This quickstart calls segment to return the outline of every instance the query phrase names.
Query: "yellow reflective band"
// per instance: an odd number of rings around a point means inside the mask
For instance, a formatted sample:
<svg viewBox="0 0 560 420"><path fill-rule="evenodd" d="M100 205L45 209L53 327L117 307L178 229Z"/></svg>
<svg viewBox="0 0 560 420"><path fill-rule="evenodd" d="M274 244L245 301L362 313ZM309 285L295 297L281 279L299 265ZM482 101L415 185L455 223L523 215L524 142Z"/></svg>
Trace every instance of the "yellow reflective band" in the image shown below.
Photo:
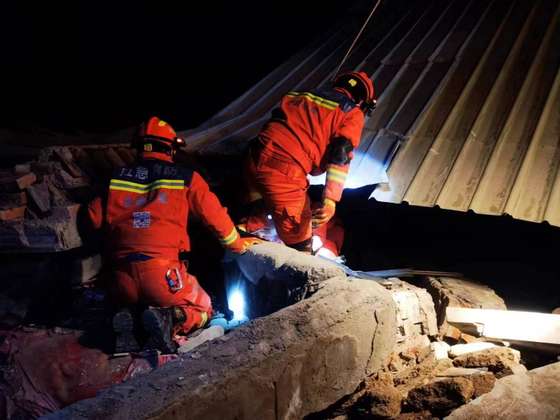
<svg viewBox="0 0 560 420"><path fill-rule="evenodd" d="M290 92L285 96L294 97L303 97L310 101L315 103L320 106L332 110L336 109L339 105L337 102L331 101L312 94L308 92Z"/></svg>
<svg viewBox="0 0 560 420"><path fill-rule="evenodd" d="M345 177L347 176L347 172L343 170L338 169L333 167L329 167L327 171L327 174L333 174Z"/></svg>
<svg viewBox="0 0 560 420"><path fill-rule="evenodd" d="M200 320L199 328L201 328L206 324L208 320L208 316L207 312L201 312L201 322Z"/></svg>
<svg viewBox="0 0 560 420"><path fill-rule="evenodd" d="M333 168L329 168L327 172L327 181L338 182L336 183L344 184L347 176L347 173L343 171Z"/></svg>
<svg viewBox="0 0 560 420"><path fill-rule="evenodd" d="M345 184L345 182L346 178L342 178L337 176L328 176L327 178L327 182L335 182L341 184Z"/></svg>
<svg viewBox="0 0 560 420"><path fill-rule="evenodd" d="M180 190L184 189L184 180L179 180L163 179L155 181L149 184L141 184L122 180L112 179L110 182L109 190L115 190L131 192L136 193L145 193L153 190L160 189L175 189Z"/></svg>
<svg viewBox="0 0 560 420"><path fill-rule="evenodd" d="M220 239L220 242L225 245L230 245L236 241L238 237L238 233L236 228L234 227L229 235L224 238Z"/></svg>

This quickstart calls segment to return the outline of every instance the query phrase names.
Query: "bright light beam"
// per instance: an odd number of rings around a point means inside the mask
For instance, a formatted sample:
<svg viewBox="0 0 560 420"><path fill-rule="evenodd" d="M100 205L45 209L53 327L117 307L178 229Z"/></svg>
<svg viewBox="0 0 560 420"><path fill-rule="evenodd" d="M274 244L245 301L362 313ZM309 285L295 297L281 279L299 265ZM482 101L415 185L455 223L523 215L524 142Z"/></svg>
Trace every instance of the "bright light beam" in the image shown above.
<svg viewBox="0 0 560 420"><path fill-rule="evenodd" d="M237 287L232 288L228 294L228 305L230 310L234 312L233 320L247 320L247 316L245 310L246 303L244 293L238 285Z"/></svg>

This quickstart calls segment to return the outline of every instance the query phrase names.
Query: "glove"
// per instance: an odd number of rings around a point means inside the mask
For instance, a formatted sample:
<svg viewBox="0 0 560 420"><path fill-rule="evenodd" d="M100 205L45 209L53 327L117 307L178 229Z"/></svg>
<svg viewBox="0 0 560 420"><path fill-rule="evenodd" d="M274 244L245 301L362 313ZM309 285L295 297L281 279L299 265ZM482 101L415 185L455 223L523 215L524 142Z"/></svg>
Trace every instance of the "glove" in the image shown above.
<svg viewBox="0 0 560 420"><path fill-rule="evenodd" d="M228 249L234 253L241 255L245 253L251 246L264 242L264 241L258 238L254 237L249 237L243 238L239 237L235 242L228 246Z"/></svg>
<svg viewBox="0 0 560 420"><path fill-rule="evenodd" d="M336 209L336 203L333 199L325 198L323 200L323 206L317 209L312 212L312 227L316 228L326 223L334 216Z"/></svg>

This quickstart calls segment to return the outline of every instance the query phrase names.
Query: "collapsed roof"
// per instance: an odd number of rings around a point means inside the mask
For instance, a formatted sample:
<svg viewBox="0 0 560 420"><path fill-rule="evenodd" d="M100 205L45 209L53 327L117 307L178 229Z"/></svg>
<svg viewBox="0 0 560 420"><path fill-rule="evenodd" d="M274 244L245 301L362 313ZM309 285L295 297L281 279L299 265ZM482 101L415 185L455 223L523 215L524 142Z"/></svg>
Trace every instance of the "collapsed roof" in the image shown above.
<svg viewBox="0 0 560 420"><path fill-rule="evenodd" d="M372 197L379 201L427 206L495 215L509 214L518 219L560 225L560 71L560 6L558 0L527 1L486 0L456 1L433 0L426 2L411 2L407 14L390 14L391 2L385 2L362 35L342 69L363 70L373 75L378 95L378 108L368 120L350 172L348 188L377 184ZM328 82L354 38L371 7L369 3L353 10L337 28L326 31L323 37L294 56L242 96L198 128L183 134L190 136L188 150L204 154L238 154L245 148L248 140L254 137L283 93L292 89L304 89Z"/></svg>

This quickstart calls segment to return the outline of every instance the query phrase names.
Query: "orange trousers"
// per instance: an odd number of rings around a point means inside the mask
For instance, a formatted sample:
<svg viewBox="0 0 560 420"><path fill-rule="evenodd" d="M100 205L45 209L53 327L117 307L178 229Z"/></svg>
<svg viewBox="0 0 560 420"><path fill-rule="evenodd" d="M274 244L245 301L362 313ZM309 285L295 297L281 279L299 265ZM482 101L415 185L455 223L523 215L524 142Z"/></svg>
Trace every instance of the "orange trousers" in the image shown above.
<svg viewBox="0 0 560 420"><path fill-rule="evenodd" d="M278 235L286 245L290 246L299 244L310 239L312 234L311 223L311 206L307 191L309 185L306 174L302 168L292 160L275 154L266 148L260 154L256 162L249 153L246 163L245 171L249 189L249 195L254 197L257 192L263 197L267 208L271 213Z"/></svg>
<svg viewBox="0 0 560 420"><path fill-rule="evenodd" d="M177 306L183 309L187 318L185 322L176 329L175 333L181 332L185 334L194 329L203 327L212 314L212 309L210 297L199 284L195 276L188 273L183 263L179 261L167 260L154 258L146 261L120 263L115 270L111 291L116 302L124 306L141 304L158 307L166 307ZM179 271L183 286L181 290L172 291L166 279L166 274L169 269Z"/></svg>

